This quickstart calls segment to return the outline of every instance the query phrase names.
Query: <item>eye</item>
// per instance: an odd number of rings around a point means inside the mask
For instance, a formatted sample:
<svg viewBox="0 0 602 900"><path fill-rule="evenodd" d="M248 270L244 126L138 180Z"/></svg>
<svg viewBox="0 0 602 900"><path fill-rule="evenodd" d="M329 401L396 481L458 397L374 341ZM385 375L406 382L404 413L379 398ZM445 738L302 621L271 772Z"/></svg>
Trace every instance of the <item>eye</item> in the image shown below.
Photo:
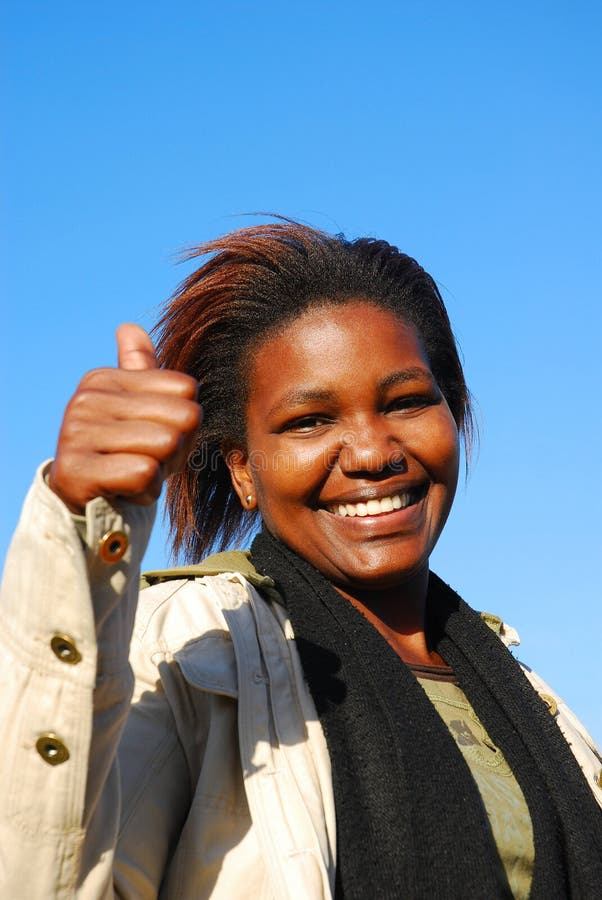
<svg viewBox="0 0 602 900"><path fill-rule="evenodd" d="M332 419L326 416L320 415L307 415L287 422L283 427L281 431L302 434L309 434L322 428L332 423Z"/></svg>
<svg viewBox="0 0 602 900"><path fill-rule="evenodd" d="M440 402L441 397L439 393L427 392L408 395L404 395L396 398L389 403L387 407L387 412L406 412L418 411L422 409L436 405Z"/></svg>

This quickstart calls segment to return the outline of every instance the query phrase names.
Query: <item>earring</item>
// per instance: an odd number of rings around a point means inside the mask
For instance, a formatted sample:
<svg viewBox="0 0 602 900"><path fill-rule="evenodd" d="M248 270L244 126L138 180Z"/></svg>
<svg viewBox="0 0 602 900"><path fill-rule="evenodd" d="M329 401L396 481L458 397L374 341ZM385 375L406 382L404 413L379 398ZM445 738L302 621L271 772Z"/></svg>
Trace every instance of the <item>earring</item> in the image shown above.
<svg viewBox="0 0 602 900"><path fill-rule="evenodd" d="M245 501L246 505L249 506L252 504L253 500L253 496L252 494L248 494L247 496L246 494Z"/></svg>

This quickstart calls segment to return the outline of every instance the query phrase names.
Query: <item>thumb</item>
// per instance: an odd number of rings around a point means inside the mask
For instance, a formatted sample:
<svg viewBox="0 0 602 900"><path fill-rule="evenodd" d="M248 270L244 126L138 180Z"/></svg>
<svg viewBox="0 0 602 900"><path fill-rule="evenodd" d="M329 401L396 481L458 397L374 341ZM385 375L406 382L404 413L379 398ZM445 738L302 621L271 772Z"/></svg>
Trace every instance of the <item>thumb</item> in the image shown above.
<svg viewBox="0 0 602 900"><path fill-rule="evenodd" d="M139 325L132 323L124 323L118 327L116 333L118 356L118 364L120 368L128 370L139 370L157 368L157 364L154 346L148 333Z"/></svg>

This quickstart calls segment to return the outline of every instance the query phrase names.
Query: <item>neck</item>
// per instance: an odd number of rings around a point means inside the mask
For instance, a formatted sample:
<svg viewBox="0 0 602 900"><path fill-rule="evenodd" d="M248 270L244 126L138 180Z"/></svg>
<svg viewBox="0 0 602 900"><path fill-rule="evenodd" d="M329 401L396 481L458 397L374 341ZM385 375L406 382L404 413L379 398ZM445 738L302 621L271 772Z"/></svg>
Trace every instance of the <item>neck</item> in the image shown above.
<svg viewBox="0 0 602 900"><path fill-rule="evenodd" d="M356 591L335 586L336 590L350 602L368 619L404 661L411 665L446 665L441 657L429 647L425 627L429 571L427 566L410 580L402 584L383 589L369 591L365 590Z"/></svg>

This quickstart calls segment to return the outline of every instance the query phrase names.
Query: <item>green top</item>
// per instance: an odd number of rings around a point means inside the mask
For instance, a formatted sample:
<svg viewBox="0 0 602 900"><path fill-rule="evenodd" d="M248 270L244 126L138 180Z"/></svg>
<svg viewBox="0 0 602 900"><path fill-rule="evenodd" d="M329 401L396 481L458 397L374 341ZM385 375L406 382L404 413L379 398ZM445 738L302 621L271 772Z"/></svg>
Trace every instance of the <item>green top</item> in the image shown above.
<svg viewBox="0 0 602 900"><path fill-rule="evenodd" d="M452 682L418 677L419 682L448 728L469 767L481 795L494 837L513 895L518 900L527 900L530 892L534 860L534 848L531 816L521 789L500 749L492 742L461 688Z"/></svg>

